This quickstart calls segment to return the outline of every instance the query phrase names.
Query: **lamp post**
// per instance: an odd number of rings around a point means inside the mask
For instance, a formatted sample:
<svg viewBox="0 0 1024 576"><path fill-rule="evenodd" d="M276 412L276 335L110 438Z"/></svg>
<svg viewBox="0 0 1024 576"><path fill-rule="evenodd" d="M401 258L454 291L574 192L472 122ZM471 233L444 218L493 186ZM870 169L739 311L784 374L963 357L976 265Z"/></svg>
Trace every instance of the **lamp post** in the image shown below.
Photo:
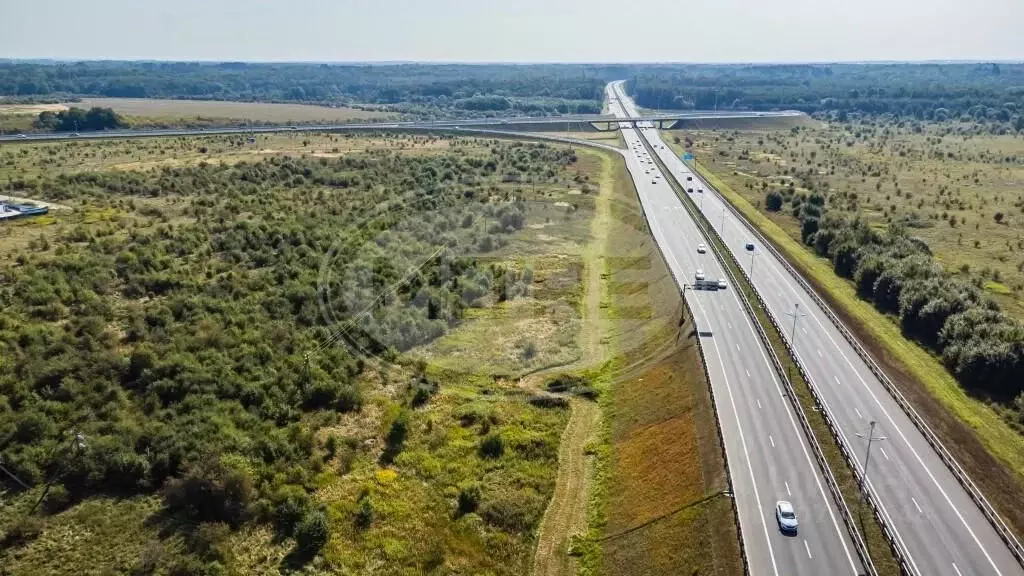
<svg viewBox="0 0 1024 576"><path fill-rule="evenodd" d="M799 303L795 303L794 308L792 312L786 312L786 315L793 317L793 323L791 331L791 346L795 349L795 330L797 321L800 317L804 317L807 315L799 311Z"/></svg>
<svg viewBox="0 0 1024 576"><path fill-rule="evenodd" d="M875 440L883 441L888 439L884 436L874 436L874 430L876 425L876 421L872 420L870 424L869 432L866 436L861 433L856 433L857 437L862 439L867 438L867 446L864 464L862 471L863 480L865 487L867 486L868 470L868 466L870 458L872 442Z"/></svg>

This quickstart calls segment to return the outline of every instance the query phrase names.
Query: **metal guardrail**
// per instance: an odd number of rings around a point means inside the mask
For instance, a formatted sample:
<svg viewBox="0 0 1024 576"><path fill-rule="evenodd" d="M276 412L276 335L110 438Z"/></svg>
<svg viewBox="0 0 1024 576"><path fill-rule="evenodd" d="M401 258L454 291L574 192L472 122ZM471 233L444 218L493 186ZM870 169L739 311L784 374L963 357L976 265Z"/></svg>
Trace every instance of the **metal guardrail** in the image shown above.
<svg viewBox="0 0 1024 576"><path fill-rule="evenodd" d="M1020 565L1024 567L1024 548L1008 526L970 478L956 459L942 443L937 436L851 331L847 328L828 304L763 234L758 231L744 216L699 174L695 167L691 166L691 170L704 184L707 189L715 190L734 217L746 227L749 232L756 236L826 315L834 326L847 341L904 412L972 499L1013 555Z"/></svg>
<svg viewBox="0 0 1024 576"><path fill-rule="evenodd" d="M741 290L739 298L771 360L774 369L783 383L789 398L816 460L853 543L858 556L868 575L877 576L877 571L868 553L866 544L856 525L855 520L845 501L842 493L819 444L794 388L763 327L747 297L743 294L734 274L725 259L730 258L750 286L762 307L767 311L767 307L751 284L749 278L731 252L726 251L729 256L723 256L718 246L718 242L724 244L691 199L683 193L679 198L704 236L709 240L711 249L731 281L735 290ZM653 151L651 151L668 176L674 178ZM826 423L835 434L835 429L830 418L825 416ZM776 330L781 329L769 313L769 318ZM851 461L847 454L841 450L848 464L853 468ZM801 366L794 359L794 363L806 379ZM793 354L786 343L788 351ZM877 516L877 510L872 506Z"/></svg>
<svg viewBox="0 0 1024 576"><path fill-rule="evenodd" d="M721 446L722 457L726 471L726 479L730 494L735 494L730 465L726 452L725 443L719 414L717 409L713 409L715 424ZM654 240L655 245L676 285L684 287L680 292L683 307L689 314L695 328L697 328L697 320L685 297L685 279L680 279L668 264L668 260L661 246ZM734 499L732 510L737 531L744 576L751 576L750 568L737 506ZM697 342L703 370L712 402L713 407L717 406L717 402L712 384L705 350L698 330L697 335ZM638 191L634 185L634 190L649 230L650 226L648 215ZM626 150L615 149L625 158Z"/></svg>

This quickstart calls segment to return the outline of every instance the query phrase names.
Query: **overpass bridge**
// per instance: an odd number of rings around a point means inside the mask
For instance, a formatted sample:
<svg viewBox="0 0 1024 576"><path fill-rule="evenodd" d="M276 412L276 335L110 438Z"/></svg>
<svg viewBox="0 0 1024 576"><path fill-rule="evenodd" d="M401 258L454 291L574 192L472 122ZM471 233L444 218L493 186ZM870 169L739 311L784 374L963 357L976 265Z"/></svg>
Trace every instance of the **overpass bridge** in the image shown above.
<svg viewBox="0 0 1024 576"><path fill-rule="evenodd" d="M609 114L578 114L561 116L478 118L425 121L413 121L303 125L252 126L243 124L225 127L190 129L132 129L74 133L62 132L48 132L0 135L0 143L64 140L184 136L199 135L255 134L295 131L331 132L340 131L393 130L435 130L469 128L493 128L547 131L572 128L611 131L626 127L649 126L666 129L671 128L678 122L685 120L788 117L803 116L799 111L685 111L636 116L617 117Z"/></svg>

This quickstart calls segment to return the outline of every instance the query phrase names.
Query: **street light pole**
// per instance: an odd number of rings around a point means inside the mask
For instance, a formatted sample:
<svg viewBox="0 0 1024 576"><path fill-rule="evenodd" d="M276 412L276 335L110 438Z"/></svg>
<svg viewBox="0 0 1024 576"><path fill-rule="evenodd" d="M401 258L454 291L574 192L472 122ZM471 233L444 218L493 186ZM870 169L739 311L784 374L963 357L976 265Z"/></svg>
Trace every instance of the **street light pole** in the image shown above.
<svg viewBox="0 0 1024 576"><path fill-rule="evenodd" d="M758 255L755 249L750 251L751 255L751 261L748 274L752 281L752 276L755 256L757 256Z"/></svg>
<svg viewBox="0 0 1024 576"><path fill-rule="evenodd" d="M864 485L866 488L867 483L868 465L869 465L872 442L875 440L883 441L889 438L882 436L875 437L874 430L877 422L873 420L870 423L870 427L869 432L866 437L868 441L864 465L862 471ZM860 438L865 438L865 435L861 433L855 433Z"/></svg>
<svg viewBox="0 0 1024 576"><path fill-rule="evenodd" d="M795 350L795 331L797 320L801 317L806 317L806 314L799 311L799 303L795 303L794 308L792 312L786 312L786 315L793 316L793 323L791 331L791 345Z"/></svg>

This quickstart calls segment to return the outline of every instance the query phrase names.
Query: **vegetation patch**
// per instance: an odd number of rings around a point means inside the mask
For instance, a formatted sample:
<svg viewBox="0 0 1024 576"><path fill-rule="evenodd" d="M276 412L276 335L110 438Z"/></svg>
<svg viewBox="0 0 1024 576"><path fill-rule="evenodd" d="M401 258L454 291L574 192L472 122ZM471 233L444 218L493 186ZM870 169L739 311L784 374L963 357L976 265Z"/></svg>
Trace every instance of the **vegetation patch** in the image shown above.
<svg viewBox="0 0 1024 576"><path fill-rule="evenodd" d="M141 141L137 151L85 142L66 145L81 161L24 174L2 192L68 204L73 210L52 211L48 227L13 226L2 240L18 247L0 258L0 298L6 311L0 331L0 459L28 489L4 476L6 506L0 512L0 562L21 574L70 573L85 565L115 573L271 573L303 567L311 572L362 572L381 564L399 571L520 574L529 568L536 527L553 490L559 438L569 416L563 405L537 405L505 372L531 369L527 350L504 366L482 365L466 370L439 362L423 351L485 317L517 319L501 311L528 304L531 323L566 309L578 315L579 291L566 287L536 290L527 259L551 257L528 224L557 218L560 228L543 231L560 251L577 244L590 213L555 205L593 166L564 147L472 139L390 137L330 158L290 152L140 170L109 167L110 155L127 154L140 163L160 162L177 147L201 143L233 150L237 139ZM26 145L4 159L9 169L45 165L51 145ZM556 332L536 331L534 358L542 358ZM353 141L327 137L321 145ZM505 181L515 171L523 181Z"/></svg>

